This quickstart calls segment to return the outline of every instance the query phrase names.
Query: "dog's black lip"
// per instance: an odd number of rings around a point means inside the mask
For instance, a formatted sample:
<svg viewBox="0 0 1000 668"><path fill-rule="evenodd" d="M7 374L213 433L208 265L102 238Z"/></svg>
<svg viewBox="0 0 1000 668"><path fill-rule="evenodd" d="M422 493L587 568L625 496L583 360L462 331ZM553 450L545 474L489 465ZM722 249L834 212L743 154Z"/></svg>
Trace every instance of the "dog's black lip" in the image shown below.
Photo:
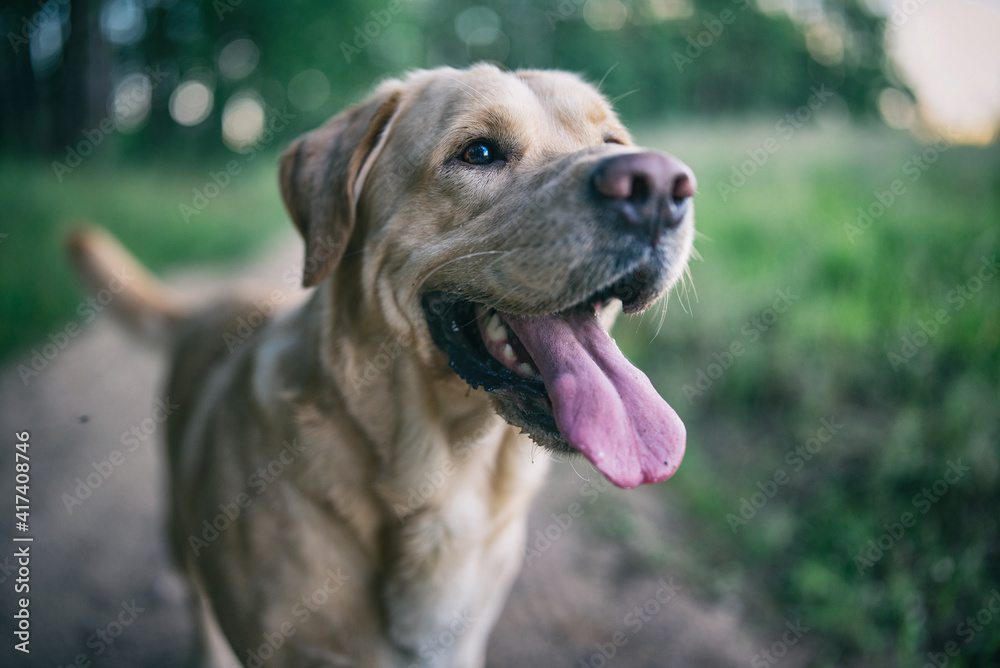
<svg viewBox="0 0 1000 668"><path fill-rule="evenodd" d="M660 291L656 286L660 285L660 280L651 280L650 277L658 279L662 272L662 267L654 263L638 261L634 263L592 294L589 298L568 309L558 311L569 310L585 305L596 305L604 303L613 298L618 298L622 303L624 313L637 313L646 309L659 297Z"/></svg>
<svg viewBox="0 0 1000 668"><path fill-rule="evenodd" d="M447 355L450 367L474 389L482 388L491 392L502 389L518 391L548 399L548 390L538 378L525 378L506 368L487 351L478 327L474 304L487 305L466 298L460 294L443 291L430 291L423 295L422 302L431 335L436 345ZM655 298L655 290L650 290L651 282L641 280L648 269L643 263L637 263L597 290L588 298L552 313L564 313L583 308L597 308L614 298L621 299L625 312L632 313L644 310ZM544 315L548 313L516 313L525 316Z"/></svg>
<svg viewBox="0 0 1000 668"><path fill-rule="evenodd" d="M447 354L450 367L472 387L493 391L500 389L513 389L548 398L548 392L541 380L525 378L506 368L487 351L478 330L478 326L473 302L453 294L436 291L424 294L422 301L431 335L436 345Z"/></svg>

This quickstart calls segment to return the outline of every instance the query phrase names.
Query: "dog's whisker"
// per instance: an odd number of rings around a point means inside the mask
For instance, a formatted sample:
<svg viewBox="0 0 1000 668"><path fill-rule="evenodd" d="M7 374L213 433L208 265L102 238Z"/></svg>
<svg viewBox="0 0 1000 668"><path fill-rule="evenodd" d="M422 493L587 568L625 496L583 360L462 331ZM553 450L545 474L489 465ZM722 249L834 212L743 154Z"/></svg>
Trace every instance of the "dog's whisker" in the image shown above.
<svg viewBox="0 0 1000 668"><path fill-rule="evenodd" d="M603 76L597 86L597 90L600 91L606 79L614 69L619 65L618 61L611 66Z"/></svg>
<svg viewBox="0 0 1000 668"><path fill-rule="evenodd" d="M678 302L682 310L687 314L687 310L684 303L684 298L687 294L687 290L686 277L682 274L679 279L679 286L676 291Z"/></svg>
<svg viewBox="0 0 1000 668"><path fill-rule="evenodd" d="M651 342L655 340L661 330L664 323L667 311L668 299L664 299L660 301L662 305L661 308L659 323L655 333L650 341Z"/></svg>
<svg viewBox="0 0 1000 668"><path fill-rule="evenodd" d="M690 267L689 265L685 267L684 273L689 281L691 290L694 294L696 302L699 301L697 292L696 287L694 283L693 276L691 273ZM687 287L688 282L684 283ZM690 298L688 304L690 305Z"/></svg>
<svg viewBox="0 0 1000 668"><path fill-rule="evenodd" d="M415 284L410 297L415 295L425 282L437 271L450 264L474 257L493 254L502 254L509 251L491 250L466 254L441 263L430 270Z"/></svg>
<svg viewBox="0 0 1000 668"><path fill-rule="evenodd" d="M488 103L488 98L480 91L468 84L459 80L454 77L448 77L448 78L462 86L471 91L480 98L483 103Z"/></svg>
<svg viewBox="0 0 1000 668"><path fill-rule="evenodd" d="M634 89L609 100L609 102L612 106L617 103L617 102L634 93L639 92L639 89Z"/></svg>
<svg viewBox="0 0 1000 668"><path fill-rule="evenodd" d="M586 482L591 482L590 478L589 476L585 477L578 471L575 465L575 462L572 458L567 460L570 465L571 470L582 480ZM592 470L594 468L591 466Z"/></svg>
<svg viewBox="0 0 1000 668"><path fill-rule="evenodd" d="M691 309L690 292L690 287L688 279L690 278L690 274L686 266L680 278L680 289L678 292L678 301L683 311L689 315L693 315L693 310Z"/></svg>

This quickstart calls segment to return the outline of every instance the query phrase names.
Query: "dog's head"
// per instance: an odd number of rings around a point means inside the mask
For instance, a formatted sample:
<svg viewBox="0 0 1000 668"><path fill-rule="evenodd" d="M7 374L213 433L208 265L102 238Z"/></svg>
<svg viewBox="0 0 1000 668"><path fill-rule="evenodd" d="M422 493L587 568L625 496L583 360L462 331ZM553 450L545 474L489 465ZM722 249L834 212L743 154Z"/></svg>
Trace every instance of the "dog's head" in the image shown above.
<svg viewBox="0 0 1000 668"><path fill-rule="evenodd" d="M415 354L430 367L449 366L470 385L487 389L499 414L529 432L537 443L558 450L581 452L613 482L624 487L667 479L679 465L685 442L684 426L643 375L624 358L604 328L620 307L630 314L646 309L678 280L687 263L694 233L693 212L694 177L686 166L669 155L637 149L605 99L592 87L569 73L535 71L504 72L489 65L463 70L444 69L416 72L403 80L384 83L370 97L294 143L282 158L281 179L286 206L306 242L305 286L317 285L341 265L343 257L360 258L350 279L362 282L363 296L389 327L412 338Z"/></svg>

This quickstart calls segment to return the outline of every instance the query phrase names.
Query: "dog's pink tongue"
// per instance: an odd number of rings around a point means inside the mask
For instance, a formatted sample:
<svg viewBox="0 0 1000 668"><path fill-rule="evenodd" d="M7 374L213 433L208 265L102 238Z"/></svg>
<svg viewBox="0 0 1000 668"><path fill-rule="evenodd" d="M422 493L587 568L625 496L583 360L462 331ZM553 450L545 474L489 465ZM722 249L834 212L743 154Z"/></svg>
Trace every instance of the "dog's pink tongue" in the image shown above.
<svg viewBox="0 0 1000 668"><path fill-rule="evenodd" d="M593 313L575 312L569 314L528 317L503 315L536 364L552 401L556 423L565 440L584 455L614 484L623 488L632 488L639 484L661 482L675 473L683 456L686 438L684 425L673 409L660 397L646 376L629 362Z"/></svg>

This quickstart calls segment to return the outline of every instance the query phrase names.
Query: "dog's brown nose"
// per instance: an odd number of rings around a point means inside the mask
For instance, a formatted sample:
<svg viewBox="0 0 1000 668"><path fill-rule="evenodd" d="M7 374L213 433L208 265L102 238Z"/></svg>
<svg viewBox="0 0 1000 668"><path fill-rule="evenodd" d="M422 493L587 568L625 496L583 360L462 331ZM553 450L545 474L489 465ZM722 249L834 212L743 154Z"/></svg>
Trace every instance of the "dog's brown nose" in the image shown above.
<svg viewBox="0 0 1000 668"><path fill-rule="evenodd" d="M663 230L677 227L685 217L696 188L696 181L689 167L672 156L656 152L643 152L609 157L599 162L593 172L591 183L592 190L597 197L621 215L628 224L648 229L654 233L654 240Z"/></svg>

